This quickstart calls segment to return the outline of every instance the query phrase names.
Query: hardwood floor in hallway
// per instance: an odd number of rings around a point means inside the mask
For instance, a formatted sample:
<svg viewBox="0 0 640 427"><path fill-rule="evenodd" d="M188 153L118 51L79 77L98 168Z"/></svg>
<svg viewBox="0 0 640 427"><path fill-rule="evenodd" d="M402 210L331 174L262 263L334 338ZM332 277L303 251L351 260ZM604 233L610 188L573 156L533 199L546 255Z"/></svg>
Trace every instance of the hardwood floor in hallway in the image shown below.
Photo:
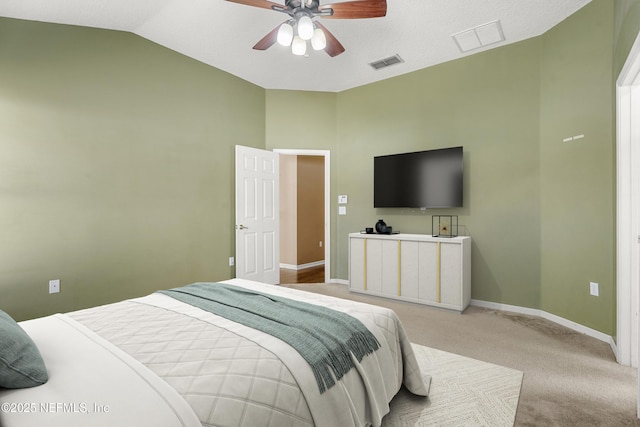
<svg viewBox="0 0 640 427"><path fill-rule="evenodd" d="M283 284L310 283L325 283L325 268L324 264L319 266L298 270L280 268L280 283Z"/></svg>

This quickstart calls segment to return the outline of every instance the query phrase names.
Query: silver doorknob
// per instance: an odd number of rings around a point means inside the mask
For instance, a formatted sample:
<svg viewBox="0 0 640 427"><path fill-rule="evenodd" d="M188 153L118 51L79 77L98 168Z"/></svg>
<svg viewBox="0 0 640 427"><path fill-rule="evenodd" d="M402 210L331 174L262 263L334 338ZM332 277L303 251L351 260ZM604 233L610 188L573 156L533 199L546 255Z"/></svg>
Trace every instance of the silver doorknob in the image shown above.
<svg viewBox="0 0 640 427"><path fill-rule="evenodd" d="M246 229L250 228L245 226L241 224L240 225L236 225L236 229L237 229L241 230Z"/></svg>

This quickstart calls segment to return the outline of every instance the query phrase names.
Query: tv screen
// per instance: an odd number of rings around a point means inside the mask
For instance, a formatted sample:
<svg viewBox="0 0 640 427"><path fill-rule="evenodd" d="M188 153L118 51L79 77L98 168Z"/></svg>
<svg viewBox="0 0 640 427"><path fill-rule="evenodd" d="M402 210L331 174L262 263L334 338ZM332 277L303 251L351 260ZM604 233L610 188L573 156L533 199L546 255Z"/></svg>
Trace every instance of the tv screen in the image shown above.
<svg viewBox="0 0 640 427"><path fill-rule="evenodd" d="M463 206L463 146L441 149L374 157L374 208L382 208L400 207L409 208L450 208Z"/></svg>

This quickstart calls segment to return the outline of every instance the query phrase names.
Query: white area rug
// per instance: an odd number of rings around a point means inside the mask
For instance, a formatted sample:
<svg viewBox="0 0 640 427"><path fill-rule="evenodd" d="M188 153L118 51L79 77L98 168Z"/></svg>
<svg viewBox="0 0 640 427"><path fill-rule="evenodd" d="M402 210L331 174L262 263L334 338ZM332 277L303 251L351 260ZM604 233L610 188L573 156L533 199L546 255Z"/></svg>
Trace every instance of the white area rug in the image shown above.
<svg viewBox="0 0 640 427"><path fill-rule="evenodd" d="M431 426L513 426L521 388L523 372L419 345L412 344L419 363L424 373L431 375L432 379L429 397L418 397L410 393L403 387L391 403L391 412L383 420L382 427Z"/></svg>

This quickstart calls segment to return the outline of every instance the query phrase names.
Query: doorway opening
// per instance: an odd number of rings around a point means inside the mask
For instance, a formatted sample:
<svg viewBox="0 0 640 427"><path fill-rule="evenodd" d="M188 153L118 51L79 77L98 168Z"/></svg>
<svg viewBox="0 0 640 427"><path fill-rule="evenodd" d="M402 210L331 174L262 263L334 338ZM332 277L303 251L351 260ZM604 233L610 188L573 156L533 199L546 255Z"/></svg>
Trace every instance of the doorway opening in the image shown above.
<svg viewBox="0 0 640 427"><path fill-rule="evenodd" d="M272 150L280 155L280 284L305 283L325 283L330 281L330 227L329 223L330 179L330 155L328 150L294 150L277 149Z"/></svg>

